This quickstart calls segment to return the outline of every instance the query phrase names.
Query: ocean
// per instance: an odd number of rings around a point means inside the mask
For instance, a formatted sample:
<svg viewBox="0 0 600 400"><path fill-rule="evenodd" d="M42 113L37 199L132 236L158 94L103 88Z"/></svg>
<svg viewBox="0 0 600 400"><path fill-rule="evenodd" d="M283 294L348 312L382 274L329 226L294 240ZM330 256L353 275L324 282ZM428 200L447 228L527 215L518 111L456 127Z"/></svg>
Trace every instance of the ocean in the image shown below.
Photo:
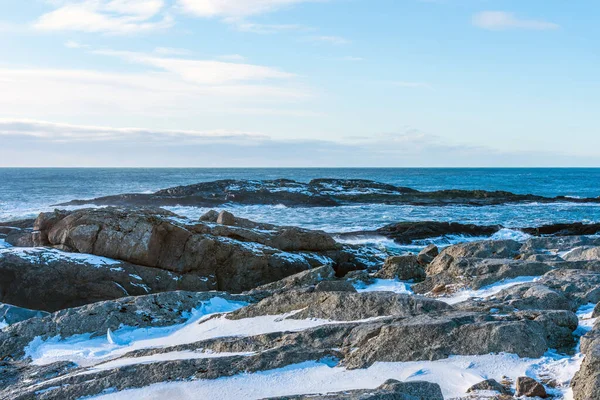
<svg viewBox="0 0 600 400"><path fill-rule="evenodd" d="M366 179L424 190L459 189L503 190L521 194L533 194L547 196L600 197L600 168L541 169L523 168L498 169L478 168L414 168L383 169L375 168L325 169L319 168L286 169L234 168L171 169L69 168L1 168L0 173L0 221L34 217L40 212L54 210L53 204L75 199L82 199L122 193L148 193L169 187L222 179L270 179L285 178L300 181L308 181L315 178L351 178ZM421 206L397 206L370 204L329 208L287 208L283 206L232 206L226 207L238 216L281 225L292 225L332 232L343 232L377 228L391 222L429 220L484 224L499 224L509 227L537 226L557 222L600 222L600 204L584 204L566 203L546 204L528 203L482 207L458 206L433 207ZM197 218L209 209L190 207L169 207L170 210L187 217Z"/></svg>

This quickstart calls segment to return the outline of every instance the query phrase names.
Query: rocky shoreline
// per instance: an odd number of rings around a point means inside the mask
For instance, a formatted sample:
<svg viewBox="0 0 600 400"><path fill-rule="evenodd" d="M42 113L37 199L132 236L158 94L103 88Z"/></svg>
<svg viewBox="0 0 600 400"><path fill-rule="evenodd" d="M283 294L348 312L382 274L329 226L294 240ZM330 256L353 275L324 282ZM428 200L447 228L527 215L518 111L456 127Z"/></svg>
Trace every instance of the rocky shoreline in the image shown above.
<svg viewBox="0 0 600 400"><path fill-rule="evenodd" d="M78 206L82 205L144 207L186 206L205 207L216 207L228 204L251 205L284 205L290 207L331 207L355 204L375 204L398 205L438 206L458 205L479 206L534 202L541 203L600 203L600 198L576 198L563 196L547 197L530 194L519 194L503 191L465 190L444 190L428 192L366 180L346 179L314 179L307 183L284 179L276 180L222 180L164 189L151 194L124 194L81 200L70 201L56 206Z"/></svg>
<svg viewBox="0 0 600 400"><path fill-rule="evenodd" d="M50 399L168 397L177 392L186 398L238 393L240 398L307 399L462 399L563 398L571 389L574 400L600 399L600 323L593 325L600 303L600 239L595 226L582 224L560 225L522 230L534 236L521 240L479 240L439 248L430 244L418 254L395 255L364 246L341 243L325 232L253 222L228 213L211 211L195 222L158 208L105 208L41 213L36 220L10 222L0 225L0 303L0 384L0 399ZM356 232L352 235L379 234L403 243L450 234L490 236L501 227L422 222L393 224L372 232Z"/></svg>

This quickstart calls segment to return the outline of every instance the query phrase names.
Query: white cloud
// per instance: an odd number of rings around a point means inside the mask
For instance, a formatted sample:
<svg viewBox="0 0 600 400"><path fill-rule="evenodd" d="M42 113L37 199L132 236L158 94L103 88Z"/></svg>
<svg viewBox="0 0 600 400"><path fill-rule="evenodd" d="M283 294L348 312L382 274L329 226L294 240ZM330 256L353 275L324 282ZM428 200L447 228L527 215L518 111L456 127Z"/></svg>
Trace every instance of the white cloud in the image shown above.
<svg viewBox="0 0 600 400"><path fill-rule="evenodd" d="M60 0L52 2L56 9L39 17L33 25L35 29L46 31L70 31L99 32L113 34L122 34L141 33L170 27L174 24L172 17L168 14L161 14L165 6L164 0Z"/></svg>
<svg viewBox="0 0 600 400"><path fill-rule="evenodd" d="M222 129L206 131L192 130L178 130L131 128L120 128L57 123L24 119L0 119L0 136L12 136L29 137L52 142L74 142L83 141L88 142L109 141L113 142L128 141L156 142L167 141L175 141L179 143L194 141L253 140L263 140L269 137L265 135L256 133Z"/></svg>
<svg viewBox="0 0 600 400"><path fill-rule="evenodd" d="M281 109L282 113L291 112L287 107L309 98L311 94L305 87L286 81L277 84L233 83L202 85L183 80L178 74L169 72L114 73L90 70L27 68L12 69L0 68L0 107L3 115L18 118L34 118L51 119L55 117L74 116L83 120L101 120L110 115L110 121L127 121L152 118L165 118L200 119L204 116L217 114L227 116L236 115L236 109L255 108Z"/></svg>
<svg viewBox="0 0 600 400"><path fill-rule="evenodd" d="M342 45L349 44L350 40L347 39L339 36L328 36L325 35L321 36L312 36L308 38L310 41L327 43L335 45Z"/></svg>
<svg viewBox="0 0 600 400"><path fill-rule="evenodd" d="M558 24L541 20L526 19L517 17L514 13L499 11L484 11L474 15L473 20L474 25L481 28L491 30L525 29L532 30L553 30L561 28Z"/></svg>
<svg viewBox="0 0 600 400"><path fill-rule="evenodd" d="M196 16L203 17L242 18L271 12L286 6L302 3L320 1L322 0L179 0L178 3L183 10Z"/></svg>
<svg viewBox="0 0 600 400"><path fill-rule="evenodd" d="M238 82L259 81L271 79L287 79L292 78L296 75L290 73L284 72L274 68L256 65L240 63L234 63L210 60L201 60L161 57L141 53L105 50L103 51L94 51L95 54L114 56L120 57L134 63L142 64L158 68L176 74L187 81L203 85L218 85Z"/></svg>

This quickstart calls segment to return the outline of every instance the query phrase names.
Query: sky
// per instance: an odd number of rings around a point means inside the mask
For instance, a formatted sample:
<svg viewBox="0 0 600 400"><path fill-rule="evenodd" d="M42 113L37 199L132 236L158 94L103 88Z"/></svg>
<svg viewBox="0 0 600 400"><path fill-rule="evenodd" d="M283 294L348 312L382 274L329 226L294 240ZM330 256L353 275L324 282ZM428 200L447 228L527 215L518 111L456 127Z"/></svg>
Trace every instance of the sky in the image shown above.
<svg viewBox="0 0 600 400"><path fill-rule="evenodd" d="M0 1L0 166L129 167L338 167L600 166L600 23L600 2L593 0L56 0Z"/></svg>

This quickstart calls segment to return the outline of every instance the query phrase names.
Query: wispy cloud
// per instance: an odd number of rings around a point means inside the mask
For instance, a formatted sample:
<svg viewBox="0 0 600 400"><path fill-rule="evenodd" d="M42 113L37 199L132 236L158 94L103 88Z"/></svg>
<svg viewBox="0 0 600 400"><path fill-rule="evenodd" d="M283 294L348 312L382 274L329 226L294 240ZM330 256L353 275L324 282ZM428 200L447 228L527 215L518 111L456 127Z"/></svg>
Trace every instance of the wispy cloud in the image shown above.
<svg viewBox="0 0 600 400"><path fill-rule="evenodd" d="M542 20L520 18L513 13L500 11L484 11L474 15L472 21L474 25L480 28L491 30L507 30L514 29L537 30L555 30L561 28L558 24Z"/></svg>
<svg viewBox="0 0 600 400"><path fill-rule="evenodd" d="M124 73L77 69L0 68L0 105L3 115L24 118L31 118L33 109L37 118L49 118L55 116L64 116L66 112L79 117L96 119L110 114L111 120L120 120L168 118L199 119L207 115L217 115L229 116L236 115L237 109L244 109L244 113L251 113L250 108L255 109L257 114L266 107L272 114L280 113L286 115L294 111L298 104L311 97L311 91L293 80L281 79L274 82L246 82L230 81L231 77L219 75L213 82L222 82L218 84L201 84L193 81L209 82L214 78L197 76L200 70L196 68L182 73L189 74L187 79L176 73L163 69ZM236 79L242 79L242 72L238 72ZM210 71L214 64L203 70Z"/></svg>
<svg viewBox="0 0 600 400"><path fill-rule="evenodd" d="M183 11L187 12L199 17L243 18L271 12L287 6L303 3L323 1L324 0L178 0L178 4Z"/></svg>
<svg viewBox="0 0 600 400"><path fill-rule="evenodd" d="M204 85L218 85L238 82L259 81L271 79L287 79L295 77L294 74L281 71L275 68L251 64L226 62L222 61L189 59L164 57L133 52L106 50L98 50L92 52L96 54L120 57L130 62L143 64L176 74L184 80Z"/></svg>
<svg viewBox="0 0 600 400"><path fill-rule="evenodd" d="M142 143L155 142L164 142L187 143L197 141L252 140L266 140L268 136L258 133L229 130L212 130L208 131L188 130L149 129L141 128L120 128L69 124L48 122L44 121L11 119L0 119L0 136L13 136L30 137L49 142L113 142L134 141Z"/></svg>
<svg viewBox="0 0 600 400"><path fill-rule="evenodd" d="M163 13L165 4L163 0L58 0L49 2L57 8L41 16L32 24L35 29L43 31L71 31L94 32L123 35L124 34L140 33L169 28L173 25L173 18L167 13Z"/></svg>

